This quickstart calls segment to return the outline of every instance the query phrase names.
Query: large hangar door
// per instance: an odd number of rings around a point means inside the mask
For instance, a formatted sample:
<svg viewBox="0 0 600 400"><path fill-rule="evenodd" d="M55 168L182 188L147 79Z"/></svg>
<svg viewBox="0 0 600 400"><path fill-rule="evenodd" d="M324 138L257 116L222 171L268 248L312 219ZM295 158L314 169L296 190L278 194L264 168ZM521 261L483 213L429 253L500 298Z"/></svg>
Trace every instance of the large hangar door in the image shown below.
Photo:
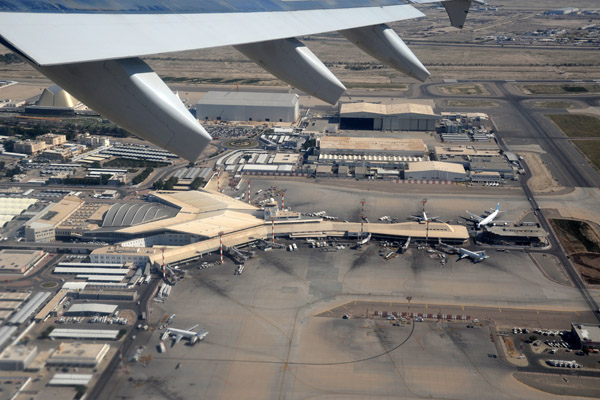
<svg viewBox="0 0 600 400"><path fill-rule="evenodd" d="M340 129L355 130L374 130L374 118L350 118L342 117L340 121Z"/></svg>

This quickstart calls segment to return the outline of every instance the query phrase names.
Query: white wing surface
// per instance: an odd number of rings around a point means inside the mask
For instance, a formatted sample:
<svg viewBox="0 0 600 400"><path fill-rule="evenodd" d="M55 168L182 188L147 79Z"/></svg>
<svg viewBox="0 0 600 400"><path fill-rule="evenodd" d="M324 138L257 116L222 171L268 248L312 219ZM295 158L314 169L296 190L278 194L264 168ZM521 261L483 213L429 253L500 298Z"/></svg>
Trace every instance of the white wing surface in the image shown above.
<svg viewBox="0 0 600 400"><path fill-rule="evenodd" d="M386 23L422 17L422 13L409 3L429 3L431 0L169 0L42 0L0 0L0 42L24 58L33 66L88 106L127 130L190 161L195 161L212 138L158 76L140 57L153 54L227 46L233 46L256 63L280 79L299 89L334 105L345 90L344 86L310 50L295 37L338 31L347 39L376 59L416 79L425 80L430 74L408 47ZM446 8L453 26L462 27L472 0L441 0Z"/></svg>

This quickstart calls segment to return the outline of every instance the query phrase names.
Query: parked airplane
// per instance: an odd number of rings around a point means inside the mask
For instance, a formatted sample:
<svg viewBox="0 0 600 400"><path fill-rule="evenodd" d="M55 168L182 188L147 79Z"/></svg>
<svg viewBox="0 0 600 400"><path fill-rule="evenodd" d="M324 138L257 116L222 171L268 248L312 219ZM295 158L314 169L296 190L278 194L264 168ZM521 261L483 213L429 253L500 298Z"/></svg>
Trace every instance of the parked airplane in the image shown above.
<svg viewBox="0 0 600 400"><path fill-rule="evenodd" d="M197 332L193 330L199 326L197 324L188 329L167 328L166 333L167 331L168 335L174 339L174 344L180 343L180 340L184 338L189 340L192 345L204 339L208 335L208 331L203 330Z"/></svg>
<svg viewBox="0 0 600 400"><path fill-rule="evenodd" d="M480 262L490 257L485 254L485 250L481 251L474 252L463 248L459 248L460 254L459 259L467 258L467 257L471 259L474 263Z"/></svg>
<svg viewBox="0 0 600 400"><path fill-rule="evenodd" d="M439 216L433 217L428 217L425 211L422 211L422 215L412 215L408 218L413 219L419 222L442 222L439 220Z"/></svg>
<svg viewBox="0 0 600 400"><path fill-rule="evenodd" d="M477 225L476 225L478 229L484 226L490 225L491 224L495 224L494 221L497 216L500 212L504 212L499 210L499 203L498 203L496 208L495 209L491 209L491 213L488 215L484 217L477 215L472 213L467 210L466 212L470 215L473 220L477 221ZM501 221L496 221L496 223L500 222ZM504 223L505 225L505 222L501 222Z"/></svg>
<svg viewBox="0 0 600 400"><path fill-rule="evenodd" d="M362 50L382 62L422 82L431 74L387 23L423 17L423 13L412 5L441 2L445 8L452 26L462 28L472 3L485 4L482 0L315 0L308 1L268 0L239 1L227 0L183 0L166 2L162 0L85 0L54 0L36 1L4 0L0 3L0 43L17 54L80 101L123 128L190 161L195 161L212 138L180 100L141 57L155 54L227 46L232 46L263 68L290 85L334 105L346 89L335 76L297 37L337 31Z"/></svg>

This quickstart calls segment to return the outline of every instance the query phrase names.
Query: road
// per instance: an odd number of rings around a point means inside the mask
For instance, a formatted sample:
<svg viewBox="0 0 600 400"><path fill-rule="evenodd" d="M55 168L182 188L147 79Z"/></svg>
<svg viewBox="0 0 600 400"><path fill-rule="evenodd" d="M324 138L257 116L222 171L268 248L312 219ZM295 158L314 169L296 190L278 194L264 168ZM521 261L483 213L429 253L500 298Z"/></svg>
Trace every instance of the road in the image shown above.
<svg viewBox="0 0 600 400"><path fill-rule="evenodd" d="M105 396L105 392L110 391L108 384L109 381L118 368L123 359L123 363L128 362L128 359L135 348L148 342L148 338L152 331L139 331L135 340L131 340L133 332L137 332L134 323L134 328L130 330L124 338L119 351L114 356L110 361L88 394L87 398L91 400L111 398ZM145 310L150 318L149 307L152 297L162 280L160 279L154 279L146 288L140 296L139 300L141 304L138 310L138 314Z"/></svg>

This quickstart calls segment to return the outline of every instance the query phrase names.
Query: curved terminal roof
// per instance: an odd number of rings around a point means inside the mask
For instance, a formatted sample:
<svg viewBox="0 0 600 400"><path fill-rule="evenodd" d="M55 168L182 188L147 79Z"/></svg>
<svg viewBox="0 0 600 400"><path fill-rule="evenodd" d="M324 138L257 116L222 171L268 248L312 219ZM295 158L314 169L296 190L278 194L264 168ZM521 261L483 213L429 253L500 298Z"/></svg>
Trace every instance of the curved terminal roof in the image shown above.
<svg viewBox="0 0 600 400"><path fill-rule="evenodd" d="M102 223L102 227L123 227L132 226L154 221L161 219L174 217L179 212L176 208L154 203L123 203L119 204L115 204L109 209L104 218Z"/></svg>

